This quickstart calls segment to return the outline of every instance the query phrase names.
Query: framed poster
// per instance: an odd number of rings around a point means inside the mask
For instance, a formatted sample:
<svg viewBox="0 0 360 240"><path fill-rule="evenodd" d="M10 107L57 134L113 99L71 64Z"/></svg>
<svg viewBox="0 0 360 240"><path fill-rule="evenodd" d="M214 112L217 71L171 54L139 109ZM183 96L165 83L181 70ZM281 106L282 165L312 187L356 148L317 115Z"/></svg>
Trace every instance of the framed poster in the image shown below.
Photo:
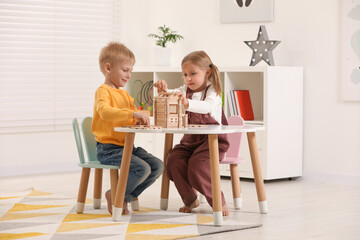
<svg viewBox="0 0 360 240"><path fill-rule="evenodd" d="M266 22L273 21L273 0L220 0L220 21L223 23L249 22Z"/></svg>
<svg viewBox="0 0 360 240"><path fill-rule="evenodd" d="M342 99L345 101L360 101L360 0L343 0L342 19L342 55L341 64L342 62L341 73Z"/></svg>

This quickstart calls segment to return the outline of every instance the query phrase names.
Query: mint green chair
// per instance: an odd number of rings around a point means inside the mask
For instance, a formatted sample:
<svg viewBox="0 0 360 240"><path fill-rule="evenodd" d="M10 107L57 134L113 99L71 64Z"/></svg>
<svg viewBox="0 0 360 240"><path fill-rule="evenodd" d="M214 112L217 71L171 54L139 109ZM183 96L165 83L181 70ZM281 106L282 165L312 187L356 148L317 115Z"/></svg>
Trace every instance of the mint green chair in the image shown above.
<svg viewBox="0 0 360 240"><path fill-rule="evenodd" d="M87 117L83 119L81 125L82 129L82 133L85 144L87 155L87 160L85 159L79 126L76 117L72 121L73 129L77 146L78 153L80 162L77 164L82 167L82 171L78 195L76 212L79 214L83 213L84 210L86 197L91 168L95 168L94 189L93 207L97 209L101 207L102 178L103 173L103 169L110 169L110 177L112 193L111 196L113 203L116 192L116 188L118 180L118 171L120 167L116 166L108 165L104 165L100 163L97 159L96 154L96 142L91 130L92 119L91 117Z"/></svg>

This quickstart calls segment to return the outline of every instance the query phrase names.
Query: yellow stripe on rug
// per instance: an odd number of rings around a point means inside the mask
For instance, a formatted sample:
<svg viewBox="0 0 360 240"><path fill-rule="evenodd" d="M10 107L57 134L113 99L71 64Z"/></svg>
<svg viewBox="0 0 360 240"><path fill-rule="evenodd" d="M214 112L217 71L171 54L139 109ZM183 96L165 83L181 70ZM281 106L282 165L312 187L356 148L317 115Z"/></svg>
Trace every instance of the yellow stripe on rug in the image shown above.
<svg viewBox="0 0 360 240"><path fill-rule="evenodd" d="M36 190L33 188L32 187L32 191L27 195L28 197L31 196L41 196L52 195L53 193L44 192Z"/></svg>
<svg viewBox="0 0 360 240"><path fill-rule="evenodd" d="M35 237L43 235L50 235L46 233L33 232L29 232L27 233L0 233L0 240L10 240L26 238L31 237Z"/></svg>
<svg viewBox="0 0 360 240"><path fill-rule="evenodd" d="M21 198L18 196L14 196L12 197L0 197L0 200L3 200L17 198Z"/></svg>
<svg viewBox="0 0 360 240"><path fill-rule="evenodd" d="M117 225L123 225L123 223L114 223L110 224L104 223L62 223L57 230L56 233L66 232L82 230L86 229L103 227Z"/></svg>
<svg viewBox="0 0 360 240"><path fill-rule="evenodd" d="M107 218L112 216L109 214L76 214L70 213L72 214L68 214L64 219L63 222L70 222L77 221L88 220L100 218Z"/></svg>
<svg viewBox="0 0 360 240"><path fill-rule="evenodd" d="M197 215L197 224L203 224L212 223L214 221L213 217L209 216Z"/></svg>
<svg viewBox="0 0 360 240"><path fill-rule="evenodd" d="M174 228L178 227L187 226L192 225L190 224L158 224L154 223L148 224L143 224L131 223L128 225L127 232L125 233L130 233L146 231L151 230L159 229Z"/></svg>
<svg viewBox="0 0 360 240"><path fill-rule="evenodd" d="M51 208L66 207L70 205L35 205L25 204L17 203L7 212L13 212L26 211L35 210Z"/></svg>
<svg viewBox="0 0 360 240"><path fill-rule="evenodd" d="M39 217L55 215L59 215L61 213L5 213L0 219L0 221L5 221L14 220L30 218Z"/></svg>

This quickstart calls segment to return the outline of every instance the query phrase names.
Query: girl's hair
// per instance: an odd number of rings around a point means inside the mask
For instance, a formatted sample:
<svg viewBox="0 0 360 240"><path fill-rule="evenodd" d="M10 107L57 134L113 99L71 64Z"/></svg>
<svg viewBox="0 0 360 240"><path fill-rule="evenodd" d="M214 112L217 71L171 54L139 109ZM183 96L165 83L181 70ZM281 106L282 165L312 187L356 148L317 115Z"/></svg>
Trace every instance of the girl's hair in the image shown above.
<svg viewBox="0 0 360 240"><path fill-rule="evenodd" d="M185 64L186 62L190 62L196 66L197 66L204 69L210 68L211 72L208 79L211 83L215 90L218 96L221 96L222 92L221 82L220 75L219 71L216 65L213 64L209 56L203 51L195 51L193 52L192 52L186 56L184 58L181 63L181 65Z"/></svg>
<svg viewBox="0 0 360 240"><path fill-rule="evenodd" d="M129 49L124 45L118 42L110 42L107 46L103 47L100 53L99 59L99 63L101 72L105 75L105 71L104 66L105 63L110 63L111 66L114 66L114 64L119 62L122 63L128 61L133 65L135 62L135 57L132 51Z"/></svg>

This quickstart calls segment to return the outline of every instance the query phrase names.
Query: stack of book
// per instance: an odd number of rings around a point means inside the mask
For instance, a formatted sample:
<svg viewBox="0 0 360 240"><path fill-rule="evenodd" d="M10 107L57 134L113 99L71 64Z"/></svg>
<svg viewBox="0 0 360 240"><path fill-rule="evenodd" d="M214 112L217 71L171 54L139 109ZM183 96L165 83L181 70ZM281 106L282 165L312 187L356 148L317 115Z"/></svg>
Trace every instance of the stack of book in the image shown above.
<svg viewBox="0 0 360 240"><path fill-rule="evenodd" d="M229 92L228 96L228 100L230 112L231 115L239 115L245 120L254 120L254 117L253 110L250 97L249 90L233 90Z"/></svg>

